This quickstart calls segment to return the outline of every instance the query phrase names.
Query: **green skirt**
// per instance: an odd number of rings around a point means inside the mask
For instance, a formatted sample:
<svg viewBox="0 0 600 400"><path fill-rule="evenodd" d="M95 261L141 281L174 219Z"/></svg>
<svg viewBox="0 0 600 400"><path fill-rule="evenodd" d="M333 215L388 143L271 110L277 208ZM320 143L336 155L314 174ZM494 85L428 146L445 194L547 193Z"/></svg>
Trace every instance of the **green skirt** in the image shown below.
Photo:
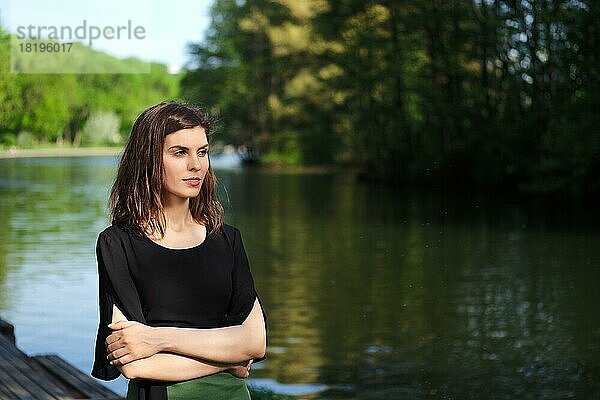
<svg viewBox="0 0 600 400"><path fill-rule="evenodd" d="M245 380L234 376L227 372L220 372L212 375L185 381L173 383L167 386L167 396L168 400L250 400L251 398ZM126 400L137 400L138 382L133 379L129 381Z"/></svg>

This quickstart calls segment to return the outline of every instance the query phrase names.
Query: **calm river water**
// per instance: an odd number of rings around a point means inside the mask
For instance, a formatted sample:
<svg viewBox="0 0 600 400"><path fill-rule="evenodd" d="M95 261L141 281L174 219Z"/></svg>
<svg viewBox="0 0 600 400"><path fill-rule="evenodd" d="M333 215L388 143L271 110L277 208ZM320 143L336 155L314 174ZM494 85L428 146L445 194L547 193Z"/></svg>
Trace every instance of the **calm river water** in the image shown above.
<svg viewBox="0 0 600 400"><path fill-rule="evenodd" d="M227 221L241 229L256 283L268 316L269 344L267 359L253 368L249 384L306 399L600 399L600 234L598 214L565 205L524 204L508 199L407 192L357 183L346 174L294 174L232 168L217 169ZM116 167L115 157L0 159L0 317L16 325L17 345L29 354L56 353L84 371L90 371L97 320L97 283L94 247L98 232L108 225L106 198ZM107 385L124 394L126 381L122 378Z"/></svg>

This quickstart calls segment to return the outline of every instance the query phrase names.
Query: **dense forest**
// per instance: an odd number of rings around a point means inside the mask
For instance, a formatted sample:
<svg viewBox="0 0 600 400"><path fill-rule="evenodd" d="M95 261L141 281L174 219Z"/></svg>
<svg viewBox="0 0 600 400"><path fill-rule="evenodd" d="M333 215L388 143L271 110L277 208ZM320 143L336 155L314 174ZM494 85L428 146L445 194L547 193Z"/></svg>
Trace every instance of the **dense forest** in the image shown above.
<svg viewBox="0 0 600 400"><path fill-rule="evenodd" d="M445 183L451 185L490 185L530 192L591 194L600 192L599 73L600 3L592 0L413 0L409 1L321 0L215 0L211 13L211 24L204 41L191 46L191 68L182 80L181 96L218 110L227 128L224 133L232 140L258 149L264 162L287 164L341 164L361 167L366 178L398 183Z"/></svg>
<svg viewBox="0 0 600 400"><path fill-rule="evenodd" d="M177 95L179 77L168 74L166 65L151 63L147 69L150 73L104 74L83 73L73 74L58 73L48 74L10 73L10 35L0 27L0 147L16 146L24 147L54 143L66 145L119 145L127 135L135 118L144 108ZM134 59L121 60L77 43L80 56L76 61L78 71L84 72L87 66L103 64L106 70L139 70L141 61Z"/></svg>

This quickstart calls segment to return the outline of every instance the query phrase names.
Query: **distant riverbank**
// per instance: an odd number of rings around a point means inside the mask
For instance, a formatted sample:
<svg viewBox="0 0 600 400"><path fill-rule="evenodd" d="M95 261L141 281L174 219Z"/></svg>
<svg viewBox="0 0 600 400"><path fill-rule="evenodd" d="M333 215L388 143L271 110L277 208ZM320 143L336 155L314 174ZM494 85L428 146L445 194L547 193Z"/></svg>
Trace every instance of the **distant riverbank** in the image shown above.
<svg viewBox="0 0 600 400"><path fill-rule="evenodd" d="M67 157L90 156L114 156L119 155L122 150L122 147L55 147L51 148L32 148L28 149L20 148L13 148L0 150L0 159L15 158L26 158L49 157Z"/></svg>
<svg viewBox="0 0 600 400"><path fill-rule="evenodd" d="M46 148L18 148L4 149L0 150L0 159L22 158L61 157L111 156L115 156L120 155L123 148L119 147L50 147ZM260 168L264 170L271 171L275 173L308 174L319 174L335 172L352 172L356 173L359 170L355 167L331 165L305 166L289 166L277 164L260 163ZM225 160L212 159L216 167L226 167L239 166L239 160L236 155L236 162L228 159L226 163L221 162ZM213 153L221 155L223 153Z"/></svg>

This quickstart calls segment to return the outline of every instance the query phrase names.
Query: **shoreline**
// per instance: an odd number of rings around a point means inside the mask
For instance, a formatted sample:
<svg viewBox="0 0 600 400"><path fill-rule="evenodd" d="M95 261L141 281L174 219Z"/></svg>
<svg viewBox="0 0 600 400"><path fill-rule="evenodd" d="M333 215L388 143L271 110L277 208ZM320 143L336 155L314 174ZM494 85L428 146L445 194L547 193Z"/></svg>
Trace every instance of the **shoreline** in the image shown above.
<svg viewBox="0 0 600 400"><path fill-rule="evenodd" d="M21 149L13 148L0 151L0 159L23 158L61 157L76 157L99 156L117 156L122 152L123 148L121 147L83 147L79 148L75 147L65 147L63 148L43 148Z"/></svg>
<svg viewBox="0 0 600 400"><path fill-rule="evenodd" d="M100 156L116 156L120 155L123 149L122 147L56 147L52 148L15 148L0 150L0 159L34 158L55 157L77 157ZM295 166L276 164L270 164L266 163L250 166L248 166L249 169L256 168L273 173L288 173L293 174L297 173L308 174L324 174L324 173L356 171L355 169L341 166L331 165L319 165Z"/></svg>
<svg viewBox="0 0 600 400"><path fill-rule="evenodd" d="M0 160L11 159L38 158L71 157L94 157L121 156L124 147L55 147L53 148L13 148L0 150ZM314 175L336 173L349 173L356 175L360 170L360 168L336 165L283 165L274 163L272 164L265 163L246 167L249 169L257 168L267 173L276 174L299 174Z"/></svg>

